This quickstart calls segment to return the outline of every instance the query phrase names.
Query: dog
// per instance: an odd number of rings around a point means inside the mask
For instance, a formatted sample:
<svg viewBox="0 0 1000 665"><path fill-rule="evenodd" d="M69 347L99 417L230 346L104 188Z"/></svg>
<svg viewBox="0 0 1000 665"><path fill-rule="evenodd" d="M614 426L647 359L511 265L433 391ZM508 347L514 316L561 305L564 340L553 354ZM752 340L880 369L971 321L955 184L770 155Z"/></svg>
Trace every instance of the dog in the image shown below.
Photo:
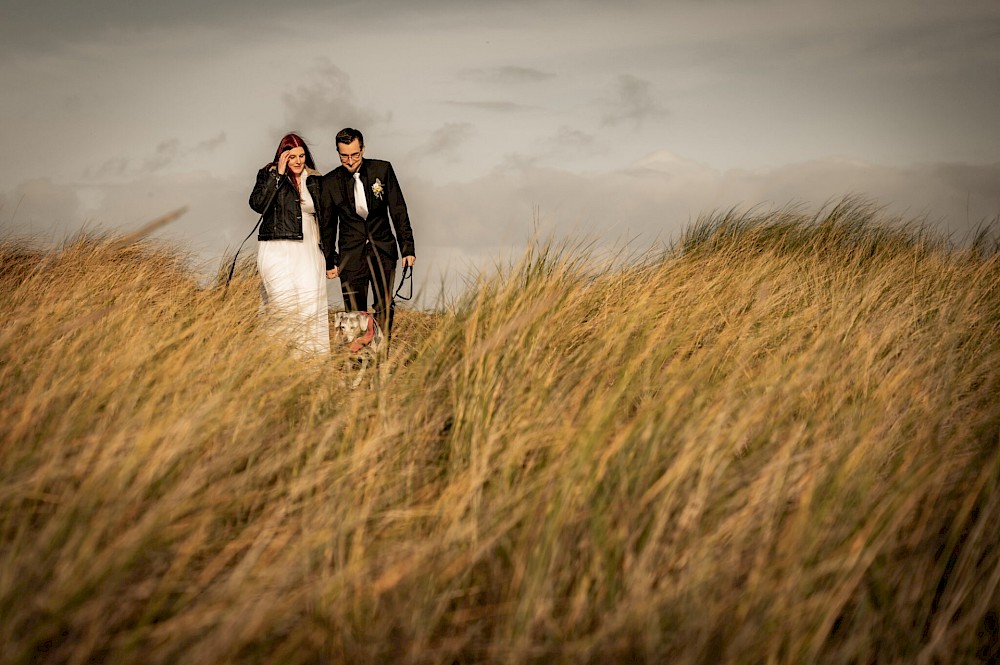
<svg viewBox="0 0 1000 665"><path fill-rule="evenodd" d="M355 359L353 365L357 370L357 374L352 382L351 389L356 388L362 380L369 367L377 362L384 345L384 336L380 326L373 316L366 311L353 311L349 312L336 312L334 319L334 326L335 336Z"/></svg>

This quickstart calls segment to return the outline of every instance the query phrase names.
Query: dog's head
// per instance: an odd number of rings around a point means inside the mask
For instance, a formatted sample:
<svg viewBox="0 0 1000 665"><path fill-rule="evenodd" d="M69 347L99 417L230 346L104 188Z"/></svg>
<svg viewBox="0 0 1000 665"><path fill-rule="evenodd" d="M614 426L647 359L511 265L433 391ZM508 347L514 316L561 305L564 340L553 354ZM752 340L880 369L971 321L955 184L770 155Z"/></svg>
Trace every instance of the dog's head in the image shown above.
<svg viewBox="0 0 1000 665"><path fill-rule="evenodd" d="M365 346L374 351L378 350L382 340L382 333L378 324L372 315L367 312L353 311L355 312L336 312L334 320L334 330L344 344L348 345L352 353L359 353Z"/></svg>
<svg viewBox="0 0 1000 665"><path fill-rule="evenodd" d="M367 332L367 320L366 313L358 312L337 312L335 315L334 326L335 330L345 343L350 343Z"/></svg>

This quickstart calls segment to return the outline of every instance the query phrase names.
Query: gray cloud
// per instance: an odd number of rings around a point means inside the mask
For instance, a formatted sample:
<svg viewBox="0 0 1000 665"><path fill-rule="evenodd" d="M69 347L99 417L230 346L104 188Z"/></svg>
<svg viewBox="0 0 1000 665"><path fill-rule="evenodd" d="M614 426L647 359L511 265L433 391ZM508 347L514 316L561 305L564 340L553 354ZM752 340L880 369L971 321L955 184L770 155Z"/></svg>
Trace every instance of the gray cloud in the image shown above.
<svg viewBox="0 0 1000 665"><path fill-rule="evenodd" d="M226 133L223 131L217 135L204 140L195 145L192 151L196 153L211 152L225 144L226 140Z"/></svg>
<svg viewBox="0 0 1000 665"><path fill-rule="evenodd" d="M126 175L130 167L130 163L128 159L123 157L114 157L104 161L95 168L90 167L84 168L83 177L84 180L91 180L97 178L119 178Z"/></svg>
<svg viewBox="0 0 1000 665"><path fill-rule="evenodd" d="M200 141L190 147L185 147L178 138L166 139L157 144L152 153L141 160L138 165L134 165L127 157L114 157L106 160L96 166L86 167L82 174L83 179L89 181L95 180L102 181L124 177L131 177L159 172L187 156L210 154L226 143L226 132L221 132L215 136Z"/></svg>
<svg viewBox="0 0 1000 665"><path fill-rule="evenodd" d="M47 178L38 178L21 183L8 192L0 192L0 224L18 234L26 234L35 235L41 233L60 236L72 230L78 229L84 221L80 212L81 201L76 187L55 183Z"/></svg>
<svg viewBox="0 0 1000 665"><path fill-rule="evenodd" d="M783 0L764 0L749 8L748 3L717 3L682 17L686 30L674 45L699 65L706 75L736 78L758 78L765 71L776 81L812 84L823 81L822 89L829 90L835 78L838 84L853 84L871 94L884 94L884 88L864 86L865 81L905 80L914 77L918 87L946 72L955 86L972 89L1000 80L1000 54L996 47L1000 26L1000 7L990 0L969 0L948 4L899 0L796 3ZM994 67L982 66L992 61Z"/></svg>
<svg viewBox="0 0 1000 665"><path fill-rule="evenodd" d="M36 0L23 3L6 3L0 14L0 50L27 50L46 49L69 42L100 40L116 41L123 35L150 30L176 29L231 28L248 17L255 16L275 22L294 9L308 10L310 4L319 9L328 4L320 0L299 1L296 8L288 1L279 8L267 0L242 0L237 4L222 2L211 3L198 0L173 0L169 2L138 2L124 3L119 0L88 0L84 2L68 2L64 0Z"/></svg>
<svg viewBox="0 0 1000 665"><path fill-rule="evenodd" d="M638 127L648 120L664 117L668 112L654 98L651 92L651 82L629 74L624 74L617 79L615 87L616 96L611 105L612 109L603 118L603 124L613 126L628 122Z"/></svg>
<svg viewBox="0 0 1000 665"><path fill-rule="evenodd" d="M448 101L447 104L454 106L477 109L496 112L507 113L518 112L532 109L532 107L513 102L505 101Z"/></svg>
<svg viewBox="0 0 1000 665"><path fill-rule="evenodd" d="M256 21L272 28L288 23L290 31L298 21L312 20L332 9L331 15L342 25L350 25L355 16L367 22L372 14L371 4L360 0L339 0L335 4L325 0L286 0L278 4L271 0L248 0L209 2L201 0L172 0L168 2L124 2L120 0L87 0L83 2L69 2L65 0L34 0L30 2L6 2L0 10L0 44L7 46L36 46L43 47L70 39L89 39L146 29L203 28L231 28L238 23ZM437 12L444 17L460 15L469 9L468 3L455 0L427 0L416 5L396 0L382 3L376 8L380 25L393 20L408 27L413 25L413 18L425 19L429 13ZM508 6L538 7L538 0L508 0L502 13L509 13Z"/></svg>
<svg viewBox="0 0 1000 665"><path fill-rule="evenodd" d="M961 67L974 63L992 60L996 64L1000 64L1000 54L996 47L1000 31L1000 12L995 3L967 1L956 5L939 5L929 11L917 12L902 12L890 19L880 10L875 16L879 18L866 24L846 26L855 29L856 41L845 39L846 44L856 47L858 56L876 61L886 61L895 63L906 69L918 69L923 71ZM844 30L837 38L849 38L848 30ZM993 81L1000 74L993 70ZM988 75L988 71L980 71L980 75Z"/></svg>
<svg viewBox="0 0 1000 665"><path fill-rule="evenodd" d="M179 139L173 138L163 141L157 145L153 156L145 160L140 168L141 172L148 173L155 172L168 165L176 159L179 154L180 144Z"/></svg>
<svg viewBox="0 0 1000 665"><path fill-rule="evenodd" d="M497 66L499 67L466 69L458 73L461 80L490 84L503 84L536 83L554 78L555 74L528 67L516 66Z"/></svg>
<svg viewBox="0 0 1000 665"><path fill-rule="evenodd" d="M466 143L474 133L474 127L471 123L463 122L447 123L433 132L425 143L410 151L406 158L413 162L442 155L453 155L459 147Z"/></svg>
<svg viewBox="0 0 1000 665"><path fill-rule="evenodd" d="M996 201L1000 195L1000 163L985 165L976 165L956 163L941 163L917 166L911 170L917 173L926 173L940 178L944 183L953 188L959 193L964 192L969 200L975 199L979 202Z"/></svg>
<svg viewBox="0 0 1000 665"><path fill-rule="evenodd" d="M596 140L595 136L586 132L563 125L557 131L548 141L548 143L553 151L560 152L582 150L590 150L595 146Z"/></svg>
<svg viewBox="0 0 1000 665"><path fill-rule="evenodd" d="M300 131L308 137L310 133L324 134L337 131L346 126L369 128L391 120L391 112L380 114L359 104L351 87L349 75L326 58L317 58L309 70L307 82L299 85L282 95L286 111L286 128Z"/></svg>

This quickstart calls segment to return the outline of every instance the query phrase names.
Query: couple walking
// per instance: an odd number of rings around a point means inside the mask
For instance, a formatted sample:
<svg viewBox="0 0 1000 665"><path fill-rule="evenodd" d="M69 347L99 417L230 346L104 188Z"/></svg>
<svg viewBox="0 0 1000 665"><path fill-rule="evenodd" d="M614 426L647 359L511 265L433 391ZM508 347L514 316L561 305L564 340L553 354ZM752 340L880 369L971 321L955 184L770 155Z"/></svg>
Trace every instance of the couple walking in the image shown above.
<svg viewBox="0 0 1000 665"><path fill-rule="evenodd" d="M401 255L404 267L415 264L414 242L406 205L390 162L364 158L364 137L358 129L344 128L335 138L341 166L324 175L319 174L307 145L296 133L282 137L273 160L260 169L249 202L251 208L263 216L258 236L258 271L262 279L264 303L284 316L299 347L306 352L327 353L330 348L326 279L339 278L347 311L367 311L369 291L373 294L375 317L388 339L393 321L393 286L397 261Z"/></svg>

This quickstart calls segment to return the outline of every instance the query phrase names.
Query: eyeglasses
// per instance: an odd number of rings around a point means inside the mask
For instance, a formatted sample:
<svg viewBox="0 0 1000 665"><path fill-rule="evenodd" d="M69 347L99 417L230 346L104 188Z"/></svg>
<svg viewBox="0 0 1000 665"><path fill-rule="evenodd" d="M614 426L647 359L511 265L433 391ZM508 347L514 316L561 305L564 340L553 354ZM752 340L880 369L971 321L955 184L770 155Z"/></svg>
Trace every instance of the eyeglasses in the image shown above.
<svg viewBox="0 0 1000 665"><path fill-rule="evenodd" d="M361 151L349 154L339 153L340 160L343 162L351 162L356 161L361 158Z"/></svg>

